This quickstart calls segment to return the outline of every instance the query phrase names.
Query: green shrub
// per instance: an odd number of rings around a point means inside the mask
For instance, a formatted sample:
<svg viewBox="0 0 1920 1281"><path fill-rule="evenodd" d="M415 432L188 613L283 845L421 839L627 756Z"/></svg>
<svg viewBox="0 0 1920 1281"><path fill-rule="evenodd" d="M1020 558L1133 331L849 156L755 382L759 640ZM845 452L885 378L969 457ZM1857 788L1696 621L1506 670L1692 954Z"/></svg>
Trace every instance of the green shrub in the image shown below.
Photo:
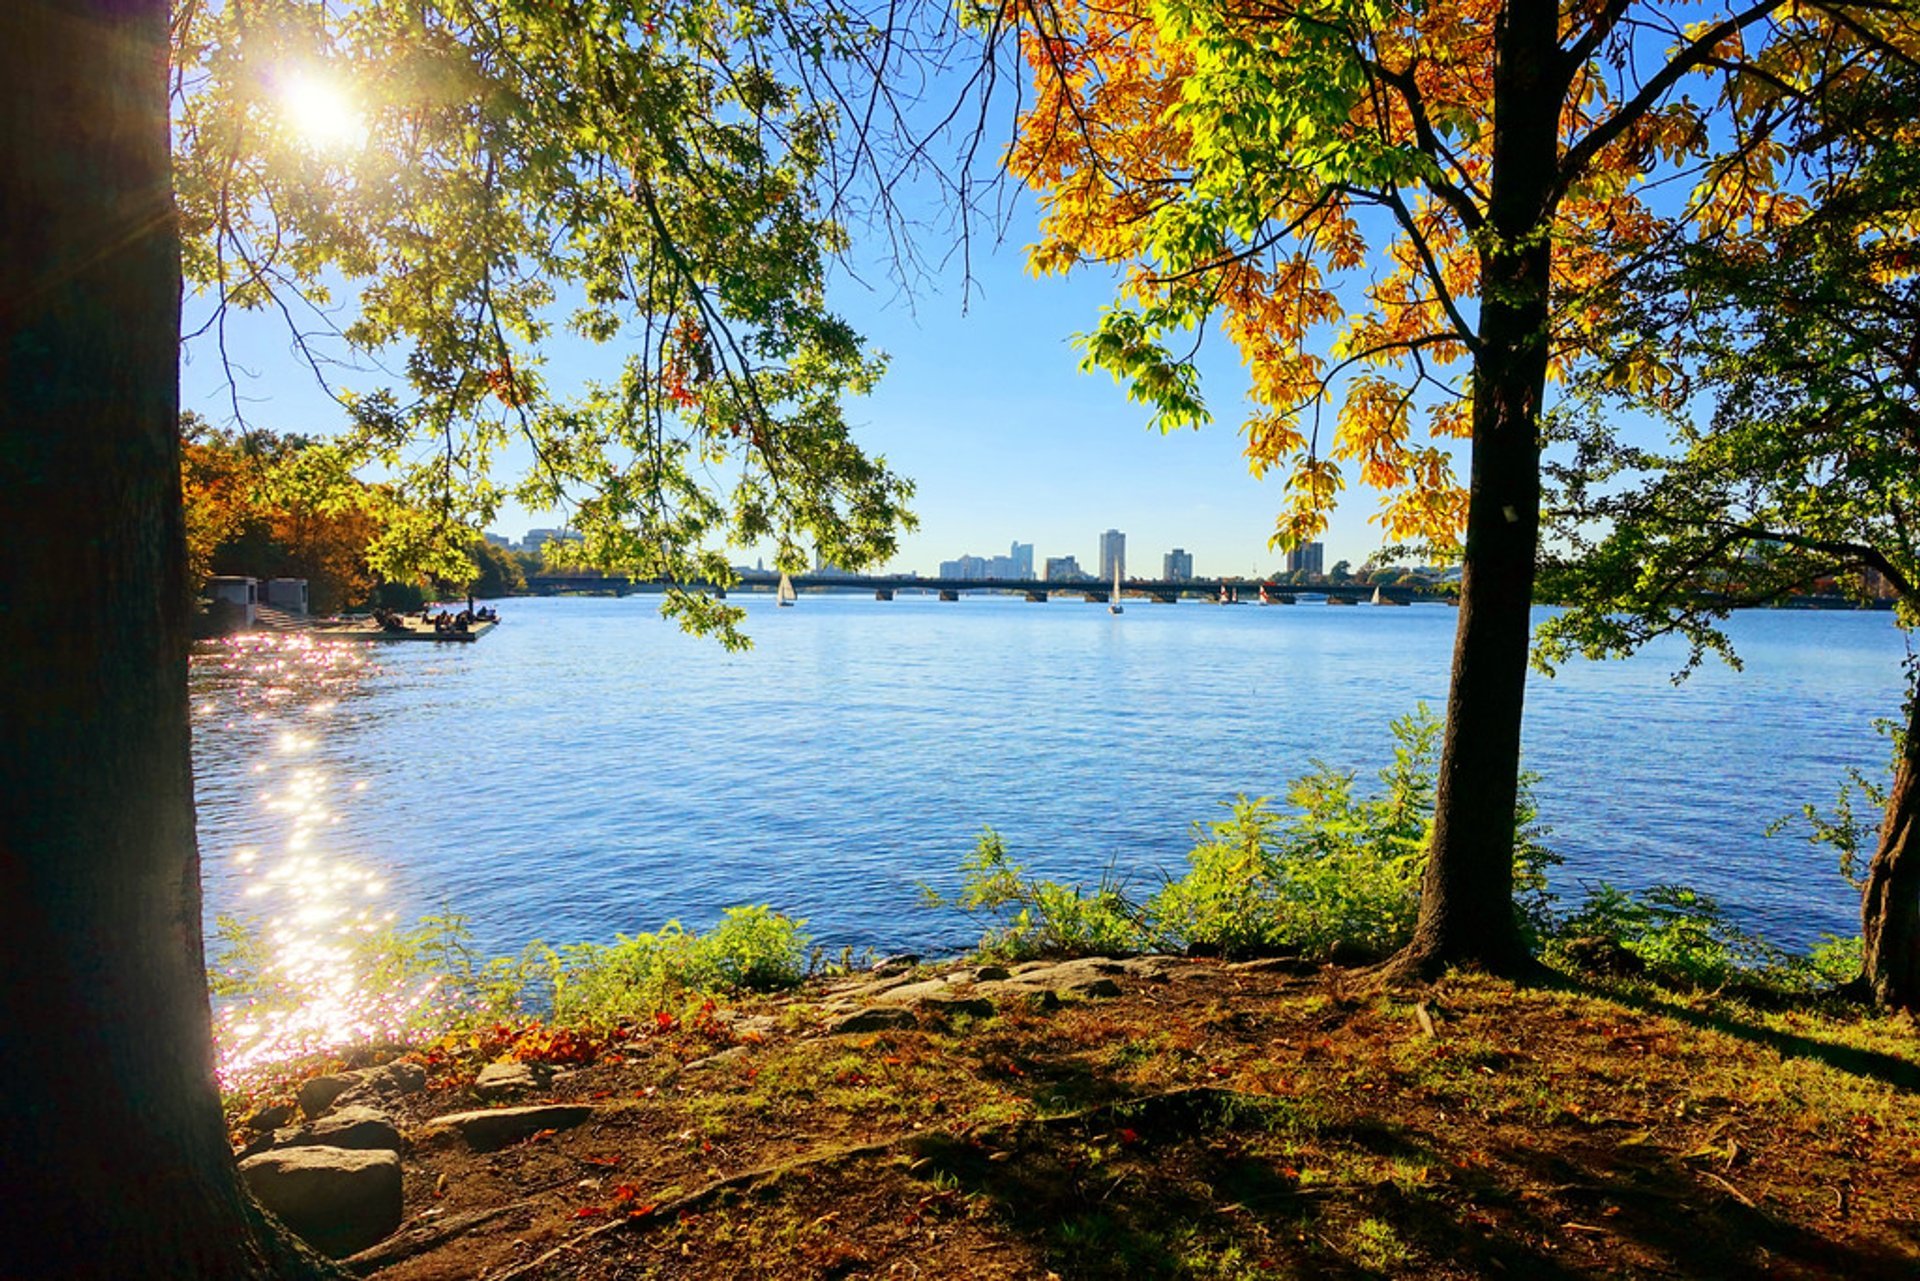
<svg viewBox="0 0 1920 1281"><path fill-rule="evenodd" d="M1288 790L1293 814L1277 815L1266 798L1239 797L1228 805L1228 818L1197 826L1187 874L1170 882L1142 908L1134 904L1108 874L1094 891L1032 878L1010 858L997 834L988 829L963 865L963 889L951 899L927 890L930 904L992 918L977 948L983 955L1010 958L1135 950L1146 947L1201 946L1233 955L1287 949L1321 957L1341 946L1382 956L1408 941L1417 912L1419 886L1432 825L1441 723L1424 704L1392 724L1394 754L1374 795L1357 796L1354 774L1318 762ZM1523 780L1515 853L1516 909L1530 934L1544 932L1551 920L1545 869L1557 859L1545 848L1530 794L1530 780Z"/></svg>
<svg viewBox="0 0 1920 1281"><path fill-rule="evenodd" d="M809 942L804 923L761 906L729 908L712 931L696 935L672 920L656 932L617 936L612 944L582 943L555 948L535 940L519 954L476 964L466 918L446 913L425 918L414 928L371 933L336 947L322 991L317 991L310 971L294 967L257 928L223 916L216 925L224 945L210 972L210 986L224 1004L216 1031L228 1056L263 1026L289 1027L318 997L333 1003L327 1023L393 1039L436 1034L458 1027L543 1014L562 1024L593 1027L647 1017L678 1002L730 991L776 989L795 985L806 975ZM325 1039L331 1029L315 1026L310 1039Z"/></svg>
<svg viewBox="0 0 1920 1281"><path fill-rule="evenodd" d="M1149 905L1149 915L1167 941L1218 948L1228 954L1294 948L1309 956L1324 956L1341 947L1382 957L1409 941L1418 908L1418 894L1433 823L1441 721L1423 704L1392 723L1393 759L1379 774L1379 790L1366 797L1356 795L1356 775L1314 760L1312 772L1295 781L1287 796L1296 813L1283 818L1270 811L1266 797L1232 802L1230 818L1197 831L1188 874L1167 886ZM1558 859L1545 847L1531 795L1531 778L1522 779L1515 853L1516 910L1530 934L1543 930L1551 918L1545 869Z"/></svg>
<svg viewBox="0 0 1920 1281"><path fill-rule="evenodd" d="M963 882L959 893L949 898L922 884L922 896L930 907L955 909L967 915L988 917L990 922L975 948L982 957L1003 960L1021 960L1041 956L1068 956L1128 952L1148 946L1151 941L1138 908L1108 872L1093 890L1029 877L1021 865L1012 862L999 835L990 827L983 830L972 853L962 863Z"/></svg>
<svg viewBox="0 0 1920 1281"><path fill-rule="evenodd" d="M1579 909L1560 922L1561 938L1602 937L1615 941L1646 963L1648 975L1660 983L1691 988L1717 988L1740 977L1761 981L1787 968L1791 959L1784 951L1733 924L1713 898L1686 886L1662 884L1632 894L1604 881L1588 891Z"/></svg>

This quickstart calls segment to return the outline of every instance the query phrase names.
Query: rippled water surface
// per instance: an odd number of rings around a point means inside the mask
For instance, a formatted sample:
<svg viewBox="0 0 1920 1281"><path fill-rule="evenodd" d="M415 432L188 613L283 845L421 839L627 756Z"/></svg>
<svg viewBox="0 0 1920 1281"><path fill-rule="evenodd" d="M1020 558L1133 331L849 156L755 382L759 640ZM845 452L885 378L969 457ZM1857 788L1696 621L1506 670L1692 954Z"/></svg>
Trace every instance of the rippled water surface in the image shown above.
<svg viewBox="0 0 1920 1281"><path fill-rule="evenodd" d="M705 926L728 904L765 901L808 918L829 947L958 945L964 925L920 907L916 882L947 886L981 826L991 824L1036 872L1091 881L1110 864L1148 888L1190 848L1190 826L1237 793L1277 794L1315 758L1372 772L1388 755L1387 722L1422 700L1442 706L1455 614L1441 605L1400 609L1129 604L1123 617L1075 600L804 597L792 610L748 596L753 651L731 656L659 619L651 598L503 601L504 624L474 645L328 644L254 637L204 645L195 656L196 759L208 910L272 922L281 944L328 956L329 938L448 907L471 917L480 948L507 952L529 939L600 940L678 919ZM1708 667L1677 689L1668 681L1680 651L1664 648L1625 663L1571 665L1530 687L1525 746L1567 894L1582 881L1687 881L1718 895L1746 922L1789 944L1854 927L1852 902L1827 853L1763 829L1805 801L1830 801L1848 765L1879 771L1886 751L1871 722L1898 711L1904 642L1887 614L1764 612L1738 616L1731 628L1748 670Z"/></svg>

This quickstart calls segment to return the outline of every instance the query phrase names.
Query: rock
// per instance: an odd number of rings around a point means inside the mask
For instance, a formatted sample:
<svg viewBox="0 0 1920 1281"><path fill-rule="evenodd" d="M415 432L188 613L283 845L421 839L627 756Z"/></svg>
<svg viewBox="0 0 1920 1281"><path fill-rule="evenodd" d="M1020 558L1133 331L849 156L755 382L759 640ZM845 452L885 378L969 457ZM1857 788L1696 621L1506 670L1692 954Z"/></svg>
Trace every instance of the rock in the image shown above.
<svg viewBox="0 0 1920 1281"><path fill-rule="evenodd" d="M250 1134L259 1134L272 1131L287 1125L294 1115L294 1105L282 1103L260 1108L242 1121L242 1127Z"/></svg>
<svg viewBox="0 0 1920 1281"><path fill-rule="evenodd" d="M1616 940L1605 936L1589 935L1568 939L1563 946L1568 959L1581 969L1591 973L1618 976L1635 976L1645 973L1645 961Z"/></svg>
<svg viewBox="0 0 1920 1281"><path fill-rule="evenodd" d="M992 1000L979 996L964 996L950 995L924 997L917 1003L920 1009L931 1014L944 1018L959 1016L978 1018L990 1017L996 1011Z"/></svg>
<svg viewBox="0 0 1920 1281"><path fill-rule="evenodd" d="M400 1096L423 1092L427 1087L427 1073L421 1065L403 1061L396 1061L377 1068L369 1069L363 1073L363 1087L384 1095Z"/></svg>
<svg viewBox="0 0 1920 1281"><path fill-rule="evenodd" d="M1048 988L1058 994L1085 997L1113 997L1121 994L1121 989L1112 976L1126 974L1124 965L1111 959L1095 957L1064 962L1038 969L1018 973L1012 982L1019 986Z"/></svg>
<svg viewBox="0 0 1920 1281"><path fill-rule="evenodd" d="M876 977L898 974L911 969L920 962L920 955L911 953L902 953L881 958L875 961L868 971Z"/></svg>
<svg viewBox="0 0 1920 1281"><path fill-rule="evenodd" d="M589 1120L594 1114L593 1107L582 1105L538 1105L522 1107L476 1110L440 1116L428 1123L430 1127L455 1129L473 1150L482 1152L495 1150L547 1129L557 1130L571 1128Z"/></svg>
<svg viewBox="0 0 1920 1281"><path fill-rule="evenodd" d="M948 983L967 984L983 981L996 981L1011 978L1011 971L1003 966L989 964L978 966L960 968L947 973L944 977Z"/></svg>
<svg viewBox="0 0 1920 1281"><path fill-rule="evenodd" d="M912 1010L900 1005L886 1005L854 1010L835 1019L826 1026L828 1035L838 1035L917 1027L917 1019Z"/></svg>
<svg viewBox="0 0 1920 1281"><path fill-rule="evenodd" d="M1196 968L1184 958L1166 955L1151 955L1131 958L1118 962L1127 975L1154 981L1166 981L1174 976L1192 972Z"/></svg>
<svg viewBox="0 0 1920 1281"><path fill-rule="evenodd" d="M388 1116L372 1108L360 1105L351 1105L335 1109L322 1118L291 1132L284 1131L274 1137L273 1149L315 1145L352 1150L374 1150L403 1151L406 1145L398 1129Z"/></svg>
<svg viewBox="0 0 1920 1281"><path fill-rule="evenodd" d="M357 1080L353 1087L334 1100L335 1107L369 1104L424 1091L427 1085L426 1071L420 1065L401 1061L396 1061L378 1067L363 1069L356 1074Z"/></svg>
<svg viewBox="0 0 1920 1281"><path fill-rule="evenodd" d="M298 1146L252 1156L241 1162L238 1170L256 1199L296 1234L323 1253L338 1258L368 1247L397 1230L402 1217L402 1171L398 1156L392 1151L351 1150L326 1146Z"/></svg>
<svg viewBox="0 0 1920 1281"><path fill-rule="evenodd" d="M730 1030L736 1038L748 1040L770 1036L778 1031L781 1022L775 1016L762 1014L741 1018L731 1024Z"/></svg>
<svg viewBox="0 0 1920 1281"><path fill-rule="evenodd" d="M929 998L945 998L951 996L955 988L943 978L895 986L875 995L873 999L883 1005L907 1005L916 1004Z"/></svg>
<svg viewBox="0 0 1920 1281"><path fill-rule="evenodd" d="M1353 967L1373 964L1383 959L1378 950L1344 939L1335 941L1328 950L1327 957L1328 962L1334 965L1344 967Z"/></svg>
<svg viewBox="0 0 1920 1281"><path fill-rule="evenodd" d="M742 1045L737 1045L711 1055L691 1061L683 1066L682 1071L687 1072L712 1068L739 1061L749 1055L749 1047Z"/></svg>
<svg viewBox="0 0 1920 1281"><path fill-rule="evenodd" d="M553 1070L549 1065L510 1060L488 1064L480 1070L472 1086L473 1093L485 1100L496 1101L544 1089L549 1085L553 1076Z"/></svg>
<svg viewBox="0 0 1920 1281"><path fill-rule="evenodd" d="M316 1076L303 1083L298 1092L297 1098L301 1109L308 1117L318 1117L334 1103L338 1097L357 1085L360 1079L359 1073Z"/></svg>
<svg viewBox="0 0 1920 1281"><path fill-rule="evenodd" d="M859 1002L873 999L886 993L904 986L922 986L909 975L898 975L837 990L833 993L836 1002Z"/></svg>

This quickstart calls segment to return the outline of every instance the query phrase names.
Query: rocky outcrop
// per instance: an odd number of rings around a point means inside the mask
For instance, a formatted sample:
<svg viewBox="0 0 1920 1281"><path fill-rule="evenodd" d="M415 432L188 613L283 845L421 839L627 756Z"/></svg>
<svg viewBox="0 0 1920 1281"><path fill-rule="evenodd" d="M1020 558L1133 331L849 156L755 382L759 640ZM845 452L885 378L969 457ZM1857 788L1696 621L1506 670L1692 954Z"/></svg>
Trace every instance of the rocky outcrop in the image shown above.
<svg viewBox="0 0 1920 1281"><path fill-rule="evenodd" d="M398 1155L388 1150L355 1150L329 1146L314 1145L283 1148L248 1158L239 1164L241 1176L256 1199L297 1235L324 1254L339 1258L369 1247L398 1229L402 1214L402 1172Z"/></svg>

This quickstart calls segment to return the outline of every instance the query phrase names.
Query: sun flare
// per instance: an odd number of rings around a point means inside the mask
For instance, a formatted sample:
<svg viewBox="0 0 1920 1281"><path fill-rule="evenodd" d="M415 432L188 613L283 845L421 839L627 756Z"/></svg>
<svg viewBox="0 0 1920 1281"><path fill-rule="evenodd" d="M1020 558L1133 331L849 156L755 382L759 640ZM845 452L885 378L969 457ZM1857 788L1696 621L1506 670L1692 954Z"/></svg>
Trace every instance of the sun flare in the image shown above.
<svg viewBox="0 0 1920 1281"><path fill-rule="evenodd" d="M285 119L308 145L320 150L343 150L363 145L366 139L366 125L351 95L340 86L320 75L305 71L292 73L282 81L279 94Z"/></svg>

